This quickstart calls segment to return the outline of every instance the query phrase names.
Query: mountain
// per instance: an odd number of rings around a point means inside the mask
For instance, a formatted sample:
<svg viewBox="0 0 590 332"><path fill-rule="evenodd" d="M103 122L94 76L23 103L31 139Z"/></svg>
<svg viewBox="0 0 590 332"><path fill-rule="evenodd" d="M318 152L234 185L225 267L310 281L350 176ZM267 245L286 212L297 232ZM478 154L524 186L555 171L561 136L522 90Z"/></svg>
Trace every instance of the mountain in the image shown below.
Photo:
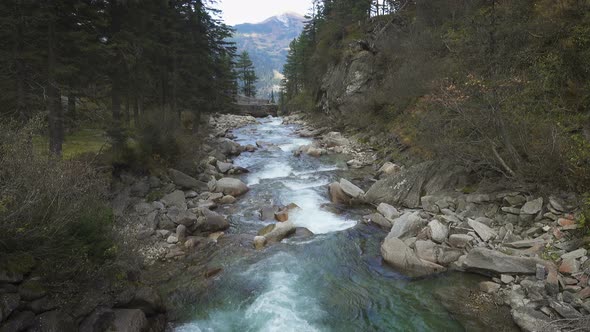
<svg viewBox="0 0 590 332"><path fill-rule="evenodd" d="M286 13L281 15L271 17L259 23L247 23L234 26L235 32L232 40L235 42L239 53L245 50L249 53L254 64L259 78L257 85L258 93L258 97L263 98L269 98L272 90L278 91L282 76L281 72L288 52L290 42L300 34L303 29L305 18L297 13Z"/></svg>

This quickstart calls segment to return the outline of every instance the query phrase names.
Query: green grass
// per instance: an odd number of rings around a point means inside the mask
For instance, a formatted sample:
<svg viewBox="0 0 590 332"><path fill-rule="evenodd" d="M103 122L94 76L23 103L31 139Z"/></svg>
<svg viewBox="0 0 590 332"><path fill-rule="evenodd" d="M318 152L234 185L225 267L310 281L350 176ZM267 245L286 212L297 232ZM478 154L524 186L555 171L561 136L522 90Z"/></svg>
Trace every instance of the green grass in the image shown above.
<svg viewBox="0 0 590 332"><path fill-rule="evenodd" d="M66 136L64 142L62 155L64 159L72 159L87 153L97 153L102 149L103 151L109 148L110 146L103 130L99 129L83 129L81 130ZM41 153L46 153L48 150L48 138L44 136L36 136L33 140L36 150Z"/></svg>

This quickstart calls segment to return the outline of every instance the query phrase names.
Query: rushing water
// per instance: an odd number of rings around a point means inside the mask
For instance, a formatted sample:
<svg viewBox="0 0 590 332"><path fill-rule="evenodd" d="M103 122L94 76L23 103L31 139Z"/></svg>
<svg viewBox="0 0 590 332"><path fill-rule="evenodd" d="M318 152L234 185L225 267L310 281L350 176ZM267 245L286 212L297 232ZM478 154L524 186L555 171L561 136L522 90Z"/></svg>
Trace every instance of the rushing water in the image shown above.
<svg viewBox="0 0 590 332"><path fill-rule="evenodd" d="M359 223L363 212L353 210L340 213L328 208L327 184L346 172L345 158L330 156L318 158L292 156L292 151L301 145L311 143L310 139L300 138L294 133L296 126L281 125L281 118L266 118L260 124L242 128L234 132L240 144L270 143L274 146L238 156L234 163L251 171L242 178L252 189L233 206L232 228L229 232L253 234L268 223L258 221L257 210L263 205L297 203L302 209L289 217L298 226L306 227L317 235L311 238L287 240L260 251L254 259L231 259L216 283L208 292L207 300L198 302L192 310L192 321L176 327L177 332L203 331L463 331L463 326L448 313L434 295L435 290L454 284L473 282L464 276L452 275L418 281L409 281L381 263L379 246L386 233L373 226Z"/></svg>

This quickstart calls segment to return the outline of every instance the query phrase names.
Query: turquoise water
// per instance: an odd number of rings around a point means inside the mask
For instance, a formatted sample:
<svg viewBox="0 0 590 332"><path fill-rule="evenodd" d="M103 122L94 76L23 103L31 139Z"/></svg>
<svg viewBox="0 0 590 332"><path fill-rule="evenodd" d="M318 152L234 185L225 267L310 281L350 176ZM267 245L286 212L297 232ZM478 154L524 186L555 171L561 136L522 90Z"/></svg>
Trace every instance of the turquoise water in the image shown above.
<svg viewBox="0 0 590 332"><path fill-rule="evenodd" d="M464 326L449 314L435 295L436 290L453 285L474 284L469 276L453 274L419 281L410 281L383 264L379 252L380 243L386 234L374 226L359 223L365 210L351 210L338 213L324 207L329 204L326 185L347 172L344 157L294 157L291 152L300 145L311 143L311 140L298 137L294 132L297 127L281 125L281 118L266 118L260 124L242 128L234 132L238 142L244 145L259 141L275 144L269 149L261 149L254 153L244 153L235 160L235 164L248 168L251 172L241 177L252 189L233 206L232 232L253 234L267 224L258 220L255 212L263 205L296 203L303 209L290 217L296 225L306 227L315 233L315 237L298 240L288 240L246 257L228 257L223 272L207 292L207 296L200 299L190 309L192 320L174 327L176 332L212 331L462 331Z"/></svg>

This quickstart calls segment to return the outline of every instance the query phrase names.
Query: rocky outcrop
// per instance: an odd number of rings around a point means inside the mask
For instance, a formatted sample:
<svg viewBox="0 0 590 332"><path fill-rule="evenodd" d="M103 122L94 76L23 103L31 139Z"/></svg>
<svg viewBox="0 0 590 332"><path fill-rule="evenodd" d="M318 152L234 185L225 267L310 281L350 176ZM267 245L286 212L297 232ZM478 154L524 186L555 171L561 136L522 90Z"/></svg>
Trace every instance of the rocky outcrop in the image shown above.
<svg viewBox="0 0 590 332"><path fill-rule="evenodd" d="M541 260L527 257L518 257L505 254L498 251L482 248L475 248L469 252L463 264L466 269L470 271L486 274L508 274L512 273L517 274L534 274L538 263L542 262Z"/></svg>
<svg viewBox="0 0 590 332"><path fill-rule="evenodd" d="M248 187L245 183L238 179L232 178L222 178L216 182L215 187L215 192L219 192L225 195L230 195L236 197L244 194L249 191Z"/></svg>

